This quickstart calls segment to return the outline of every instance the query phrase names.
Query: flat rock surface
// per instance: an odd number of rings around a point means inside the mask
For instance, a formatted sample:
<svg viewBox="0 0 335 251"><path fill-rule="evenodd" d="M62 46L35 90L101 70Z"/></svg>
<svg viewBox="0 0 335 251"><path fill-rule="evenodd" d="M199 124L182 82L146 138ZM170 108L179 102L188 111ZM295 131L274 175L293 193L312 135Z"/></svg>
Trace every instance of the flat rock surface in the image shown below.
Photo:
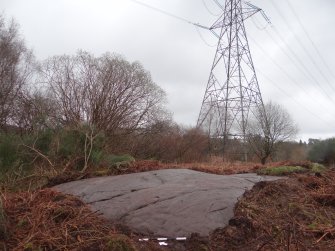
<svg viewBox="0 0 335 251"><path fill-rule="evenodd" d="M207 236L209 232L217 228L225 227L233 216L233 209L239 197L247 190L251 189L255 183L265 180L269 181L278 179L278 177L264 177L253 174L221 175L210 174L184 169L169 169L132 174L94 178L66 183L56 186L55 189L61 192L77 196L93 208L103 214L106 218L126 225L135 231L144 235L170 237L188 236L192 233L198 233L203 236Z"/></svg>

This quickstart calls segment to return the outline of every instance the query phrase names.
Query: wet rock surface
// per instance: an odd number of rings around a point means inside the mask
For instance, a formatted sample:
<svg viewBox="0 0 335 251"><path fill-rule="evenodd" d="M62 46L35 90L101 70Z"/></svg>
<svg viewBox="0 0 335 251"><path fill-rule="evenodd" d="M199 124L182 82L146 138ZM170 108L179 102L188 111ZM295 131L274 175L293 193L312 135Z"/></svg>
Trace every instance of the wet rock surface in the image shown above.
<svg viewBox="0 0 335 251"><path fill-rule="evenodd" d="M198 233L203 236L207 236L210 232L217 228L225 227L233 216L233 209L238 199L245 191L251 189L257 182L275 180L279 177L260 176L253 174L221 175L210 174L184 169L168 169L148 172L106 177L94 178L66 183L53 187L58 191L77 196L92 207L94 211L98 210L103 216L112 221L124 224L137 232L147 236L159 236L168 237L189 236L193 233Z"/></svg>

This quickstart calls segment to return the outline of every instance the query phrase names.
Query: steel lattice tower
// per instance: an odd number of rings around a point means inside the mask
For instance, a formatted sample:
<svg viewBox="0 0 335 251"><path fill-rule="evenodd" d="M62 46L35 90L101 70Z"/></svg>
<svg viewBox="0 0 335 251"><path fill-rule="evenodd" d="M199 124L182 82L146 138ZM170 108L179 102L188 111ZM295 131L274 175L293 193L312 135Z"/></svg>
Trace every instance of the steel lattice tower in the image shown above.
<svg viewBox="0 0 335 251"><path fill-rule="evenodd" d="M226 140L230 137L236 137L245 139L248 120L251 115L252 111L255 107L263 106L263 103L254 66L251 55L244 22L245 20L261 10L250 3L244 3L240 0L226 0L225 5L221 7L224 11L223 15L211 26L210 30L217 35L219 39L215 55L197 123L197 126L207 131L210 137L223 139L225 149Z"/></svg>

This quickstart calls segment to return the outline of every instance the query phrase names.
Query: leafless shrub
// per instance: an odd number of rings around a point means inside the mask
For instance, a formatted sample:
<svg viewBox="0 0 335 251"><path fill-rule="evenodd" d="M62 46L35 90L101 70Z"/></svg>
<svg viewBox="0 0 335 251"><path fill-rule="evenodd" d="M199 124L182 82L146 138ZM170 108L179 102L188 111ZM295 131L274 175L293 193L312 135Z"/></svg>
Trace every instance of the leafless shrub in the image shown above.
<svg viewBox="0 0 335 251"><path fill-rule="evenodd" d="M59 121L64 125L71 125L75 126L84 122L106 132L111 135L115 134L130 133L139 128L144 127L156 120L158 116L163 113L163 106L165 95L164 91L153 82L150 76L138 62L130 63L118 56L106 54L100 57L96 57L86 52L80 51L74 56L58 56L51 58L45 62L43 69L43 80L49 87L50 92L59 107L60 111Z"/></svg>

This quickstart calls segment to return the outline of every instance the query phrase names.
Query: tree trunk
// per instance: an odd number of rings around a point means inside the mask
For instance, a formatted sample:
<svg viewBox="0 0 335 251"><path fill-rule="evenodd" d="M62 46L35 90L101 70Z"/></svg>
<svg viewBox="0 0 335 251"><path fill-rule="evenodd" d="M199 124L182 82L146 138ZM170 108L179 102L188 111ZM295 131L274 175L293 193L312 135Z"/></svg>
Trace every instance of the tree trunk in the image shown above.
<svg viewBox="0 0 335 251"><path fill-rule="evenodd" d="M268 155L261 158L261 164L264 165L265 165L266 161L268 157Z"/></svg>

